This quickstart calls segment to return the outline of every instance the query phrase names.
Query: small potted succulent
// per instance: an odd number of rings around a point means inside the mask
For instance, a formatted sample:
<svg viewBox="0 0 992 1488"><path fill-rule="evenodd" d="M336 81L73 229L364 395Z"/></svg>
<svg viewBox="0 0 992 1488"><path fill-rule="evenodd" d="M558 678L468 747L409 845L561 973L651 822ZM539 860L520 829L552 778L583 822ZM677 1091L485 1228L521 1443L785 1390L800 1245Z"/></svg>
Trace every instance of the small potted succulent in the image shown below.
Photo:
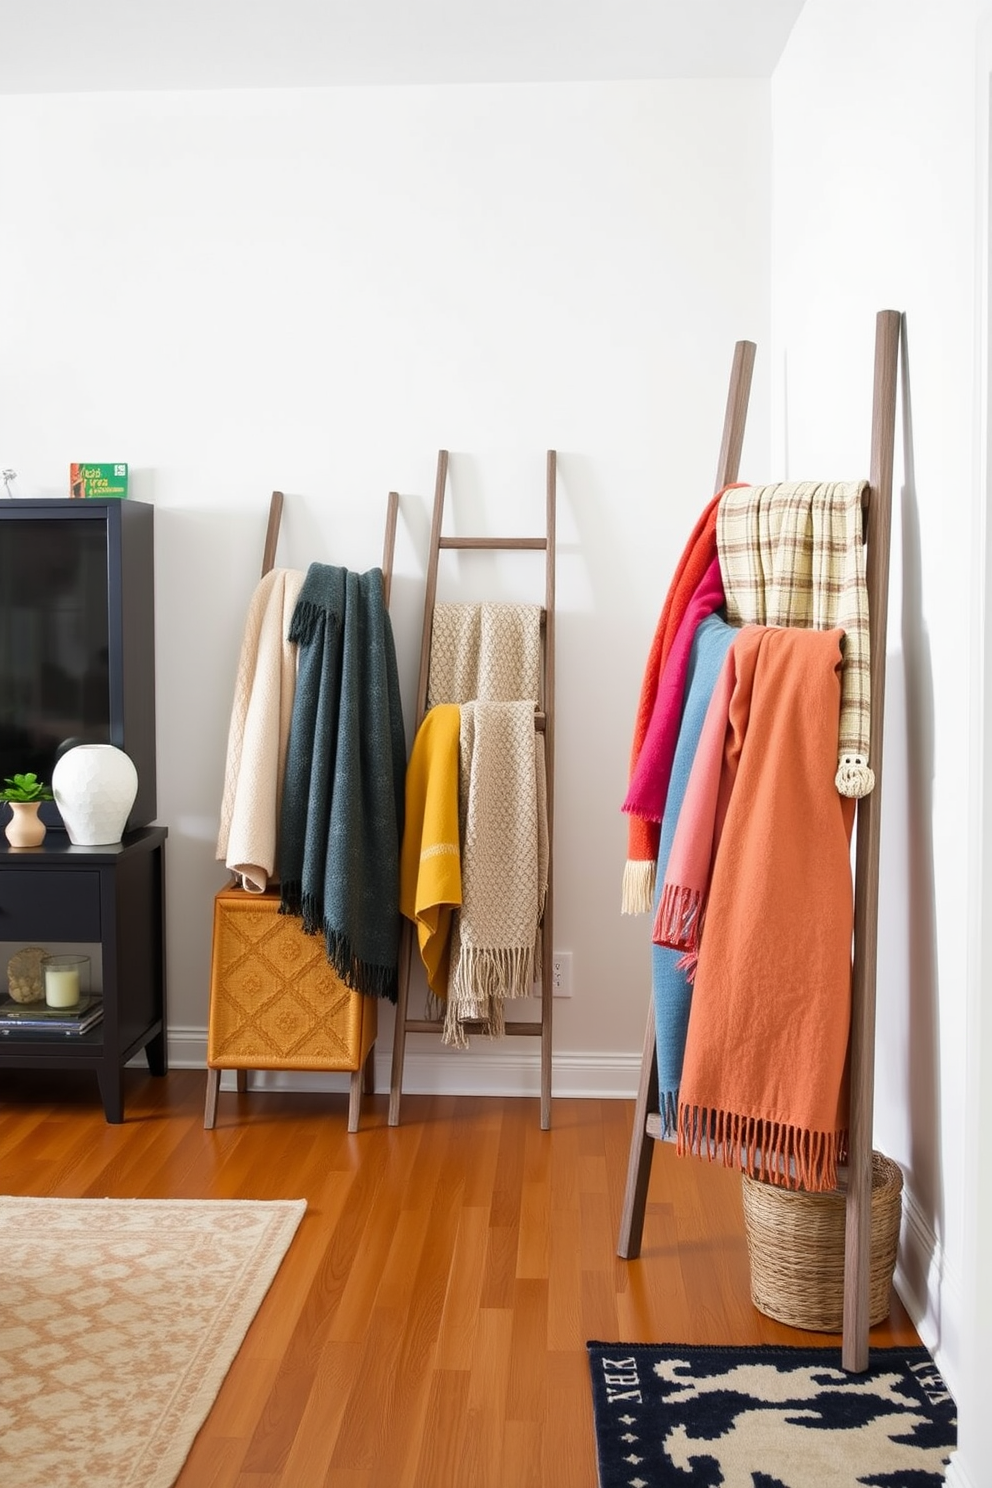
<svg viewBox="0 0 992 1488"><path fill-rule="evenodd" d="M34 772L25 772L6 777L0 793L0 800L9 803L11 808L11 818L5 828L5 834L12 847L32 847L40 845L46 833L46 826L37 815L41 802L53 800L53 793L45 783L39 780Z"/></svg>

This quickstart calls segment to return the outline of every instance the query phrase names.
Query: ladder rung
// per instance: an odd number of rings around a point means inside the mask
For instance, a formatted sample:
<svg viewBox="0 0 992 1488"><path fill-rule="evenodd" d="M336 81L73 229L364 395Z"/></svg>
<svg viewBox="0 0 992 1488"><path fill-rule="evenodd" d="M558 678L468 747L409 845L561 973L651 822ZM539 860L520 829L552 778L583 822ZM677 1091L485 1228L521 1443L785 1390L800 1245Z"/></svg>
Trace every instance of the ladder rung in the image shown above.
<svg viewBox="0 0 992 1488"><path fill-rule="evenodd" d="M541 1036L542 1026L539 1020L526 1021L519 1020L505 1022L504 1033L513 1036ZM443 1025L440 1021L427 1019L407 1019L404 1024L406 1032L425 1032L436 1033L442 1029ZM484 1034L486 1025L480 1021L467 1021L460 1025L467 1033Z"/></svg>
<svg viewBox="0 0 992 1488"><path fill-rule="evenodd" d="M536 711L534 717L534 723L535 731L540 733L546 731L547 718L545 713L541 711Z"/></svg>
<svg viewBox="0 0 992 1488"><path fill-rule="evenodd" d="M535 550L544 551L547 547L547 539L538 537L528 538L441 537L438 543L439 549Z"/></svg>

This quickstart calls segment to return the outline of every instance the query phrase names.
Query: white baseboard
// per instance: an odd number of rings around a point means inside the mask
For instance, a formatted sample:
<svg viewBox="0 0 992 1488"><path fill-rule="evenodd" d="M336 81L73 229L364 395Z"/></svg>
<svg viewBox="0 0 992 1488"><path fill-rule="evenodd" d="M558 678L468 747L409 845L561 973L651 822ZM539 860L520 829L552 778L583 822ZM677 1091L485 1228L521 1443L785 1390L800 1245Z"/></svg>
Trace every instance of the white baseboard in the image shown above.
<svg viewBox="0 0 992 1488"><path fill-rule="evenodd" d="M537 1039L475 1040L469 1052L442 1048L439 1039L432 1039L430 1049L420 1037L408 1041L404 1059L403 1094L472 1095L536 1097L540 1095L540 1054ZM554 1052L552 1062L552 1094L561 1098L635 1099L640 1074L641 1054L617 1053ZM249 1088L259 1090L348 1091L349 1075L321 1072L254 1071L249 1078ZM167 1036L170 1068L206 1069L206 1030L201 1028L172 1028ZM391 1049L378 1050L375 1057L376 1091L388 1092L391 1072ZM225 1072L221 1079L221 1090L234 1089L234 1072Z"/></svg>
<svg viewBox="0 0 992 1488"><path fill-rule="evenodd" d="M946 1254L928 1219L907 1186L903 1193L903 1219L894 1285L923 1343L930 1352L952 1396L959 1400L962 1374L962 1340L950 1320L962 1320L965 1315L961 1283L948 1264Z"/></svg>
<svg viewBox="0 0 992 1488"><path fill-rule="evenodd" d="M939 1310L938 1301L944 1265L942 1248L930 1225L917 1204L911 1191L906 1186L902 1196L902 1228L895 1277L896 1288L924 1341L932 1351L934 1341L939 1337Z"/></svg>

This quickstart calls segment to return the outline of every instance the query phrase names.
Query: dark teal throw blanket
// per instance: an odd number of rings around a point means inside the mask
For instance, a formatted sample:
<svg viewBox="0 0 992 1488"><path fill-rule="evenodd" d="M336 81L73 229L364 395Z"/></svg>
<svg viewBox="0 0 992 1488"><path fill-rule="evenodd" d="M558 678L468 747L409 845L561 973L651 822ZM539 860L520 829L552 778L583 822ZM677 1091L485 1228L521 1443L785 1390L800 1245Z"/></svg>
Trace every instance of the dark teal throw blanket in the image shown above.
<svg viewBox="0 0 992 1488"><path fill-rule="evenodd" d="M290 624L289 639L298 643L297 683L291 720L281 812L280 851L281 913L301 915L305 932L324 934L328 961L343 982L357 992L396 1001L399 937L399 852L403 820L406 751L393 632L384 601L381 568L358 574L334 566L310 565Z"/></svg>

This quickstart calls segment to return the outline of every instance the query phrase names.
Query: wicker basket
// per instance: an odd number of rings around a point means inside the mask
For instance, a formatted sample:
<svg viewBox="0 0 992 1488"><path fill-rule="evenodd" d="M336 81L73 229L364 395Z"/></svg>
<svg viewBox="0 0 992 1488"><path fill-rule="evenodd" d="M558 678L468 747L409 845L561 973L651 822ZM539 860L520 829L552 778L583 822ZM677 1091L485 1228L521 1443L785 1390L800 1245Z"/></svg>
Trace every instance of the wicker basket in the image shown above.
<svg viewBox="0 0 992 1488"><path fill-rule="evenodd" d="M841 1190L814 1194L783 1189L744 1175L742 1195L750 1264L751 1298L758 1311L790 1326L815 1331L840 1332L843 1326L845 1198ZM872 1327L888 1316L901 1221L902 1172L896 1163L876 1151L872 1155L871 1231L869 1293L869 1322Z"/></svg>

